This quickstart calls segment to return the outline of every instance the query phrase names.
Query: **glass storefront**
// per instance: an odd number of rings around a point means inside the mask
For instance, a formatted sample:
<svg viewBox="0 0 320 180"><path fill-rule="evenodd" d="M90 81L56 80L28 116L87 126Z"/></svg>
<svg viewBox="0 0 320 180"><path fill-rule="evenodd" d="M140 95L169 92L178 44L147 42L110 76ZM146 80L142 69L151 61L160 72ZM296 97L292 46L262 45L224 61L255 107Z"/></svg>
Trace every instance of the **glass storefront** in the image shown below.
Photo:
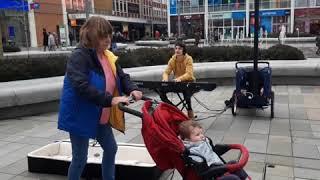
<svg viewBox="0 0 320 180"><path fill-rule="evenodd" d="M194 38L194 37L197 31L200 34L201 38L204 38L204 15L202 14L196 14L194 15L180 15L180 28L181 36L183 36L189 38ZM178 37L179 29L178 16L171 16L171 34L172 32L175 37Z"/></svg>
<svg viewBox="0 0 320 180"><path fill-rule="evenodd" d="M213 41L224 40L232 40L237 39L244 38L245 32L245 12L235 12L233 13L210 13L208 17L209 18L208 23L208 36L210 41L215 40Z"/></svg>
<svg viewBox="0 0 320 180"><path fill-rule="evenodd" d="M290 10L267 10L263 11L260 11L260 30L263 34L259 35L262 36L272 33L278 33L280 32L280 28L284 25L286 28L286 32L289 32L290 30ZM251 12L250 15L250 30L249 28L250 34L252 34L254 33L254 12Z"/></svg>

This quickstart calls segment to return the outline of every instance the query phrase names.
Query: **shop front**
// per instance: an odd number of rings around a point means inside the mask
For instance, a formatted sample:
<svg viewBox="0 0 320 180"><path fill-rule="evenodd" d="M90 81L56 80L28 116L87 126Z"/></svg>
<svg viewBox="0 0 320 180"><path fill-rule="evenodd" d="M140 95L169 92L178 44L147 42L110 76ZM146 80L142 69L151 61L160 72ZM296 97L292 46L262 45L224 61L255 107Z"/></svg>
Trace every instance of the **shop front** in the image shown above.
<svg viewBox="0 0 320 180"><path fill-rule="evenodd" d="M264 34L277 33L279 33L281 29L281 27L283 24L286 28L286 32L289 32L290 30L290 10L266 10L264 11L260 11L260 31L262 30ZM253 34L254 32L254 17L255 13L254 12L250 12L250 34Z"/></svg>
<svg viewBox="0 0 320 180"><path fill-rule="evenodd" d="M221 40L227 40L244 38L245 32L245 12L227 12L223 13L209 13L208 18L208 34L210 39L213 39L212 38L216 41L220 39Z"/></svg>
<svg viewBox="0 0 320 180"><path fill-rule="evenodd" d="M319 34L320 32L320 9L318 8L310 8L306 9L296 9L295 12L295 26L296 30L298 28L300 32L314 34Z"/></svg>
<svg viewBox="0 0 320 180"><path fill-rule="evenodd" d="M187 38L194 38L195 34L198 33L199 33L201 38L204 38L204 15L202 14L195 14L191 15L180 15L180 28L181 36L183 36ZM179 32L178 31L179 29L178 16L171 16L171 32L177 37Z"/></svg>

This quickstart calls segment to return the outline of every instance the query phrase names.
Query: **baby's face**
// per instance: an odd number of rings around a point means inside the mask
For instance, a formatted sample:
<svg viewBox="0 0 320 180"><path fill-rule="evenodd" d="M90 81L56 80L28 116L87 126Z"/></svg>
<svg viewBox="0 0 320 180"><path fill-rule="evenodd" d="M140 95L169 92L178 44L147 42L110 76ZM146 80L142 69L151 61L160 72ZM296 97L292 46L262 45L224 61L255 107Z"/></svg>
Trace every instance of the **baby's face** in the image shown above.
<svg viewBox="0 0 320 180"><path fill-rule="evenodd" d="M190 137L190 141L195 142L196 142L200 141L205 140L205 135L203 133L203 129L198 127L196 127L192 129Z"/></svg>

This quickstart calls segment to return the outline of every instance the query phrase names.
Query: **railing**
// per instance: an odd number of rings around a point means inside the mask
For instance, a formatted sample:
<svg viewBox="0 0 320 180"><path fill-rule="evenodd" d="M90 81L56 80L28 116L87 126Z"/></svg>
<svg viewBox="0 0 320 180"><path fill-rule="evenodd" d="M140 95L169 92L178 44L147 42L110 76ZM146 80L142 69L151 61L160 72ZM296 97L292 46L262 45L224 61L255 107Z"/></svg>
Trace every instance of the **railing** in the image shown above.
<svg viewBox="0 0 320 180"><path fill-rule="evenodd" d="M94 13L96 14L109 15L113 15L113 14L112 10L108 10L96 8L94 8Z"/></svg>
<svg viewBox="0 0 320 180"><path fill-rule="evenodd" d="M195 13L204 12L204 6L184 6L180 7L179 9L177 9L180 14L187 13Z"/></svg>
<svg viewBox="0 0 320 180"><path fill-rule="evenodd" d="M290 0L286 0L286 1L275 2L273 1L265 2L261 2L260 5L260 9L271 9L286 8L290 8L291 6L291 2ZM253 10L254 8L254 3L250 3L250 10Z"/></svg>
<svg viewBox="0 0 320 180"><path fill-rule="evenodd" d="M245 10L245 3L231 3L229 4L222 4L218 5L208 6L208 10L209 12L220 11L230 11L241 10Z"/></svg>

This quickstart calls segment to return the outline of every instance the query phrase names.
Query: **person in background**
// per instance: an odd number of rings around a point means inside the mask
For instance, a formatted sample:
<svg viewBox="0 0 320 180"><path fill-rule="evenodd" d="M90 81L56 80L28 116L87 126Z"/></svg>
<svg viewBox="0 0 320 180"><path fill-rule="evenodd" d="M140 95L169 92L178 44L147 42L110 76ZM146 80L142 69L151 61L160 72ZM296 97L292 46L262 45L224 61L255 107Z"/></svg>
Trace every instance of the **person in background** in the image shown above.
<svg viewBox="0 0 320 180"><path fill-rule="evenodd" d="M96 139L103 149L102 164L102 180L115 180L115 157L117 150L117 145L113 133L112 128L120 131L124 133L125 127L124 115L117 105L120 103L128 103L128 95L132 96L136 100L140 100L143 94L138 90L137 86L132 83L128 74L124 73L117 60L117 57L109 50L111 43L112 26L105 18L98 16L91 16L80 29L80 44L72 53L67 63L66 72L61 97L58 121L58 129L68 132L70 137L72 149L72 160L68 172L68 180L79 180L87 161L89 138Z"/></svg>
<svg viewBox="0 0 320 180"><path fill-rule="evenodd" d="M45 28L43 28L43 47L44 49L42 50L46 51L48 47L48 34Z"/></svg>

